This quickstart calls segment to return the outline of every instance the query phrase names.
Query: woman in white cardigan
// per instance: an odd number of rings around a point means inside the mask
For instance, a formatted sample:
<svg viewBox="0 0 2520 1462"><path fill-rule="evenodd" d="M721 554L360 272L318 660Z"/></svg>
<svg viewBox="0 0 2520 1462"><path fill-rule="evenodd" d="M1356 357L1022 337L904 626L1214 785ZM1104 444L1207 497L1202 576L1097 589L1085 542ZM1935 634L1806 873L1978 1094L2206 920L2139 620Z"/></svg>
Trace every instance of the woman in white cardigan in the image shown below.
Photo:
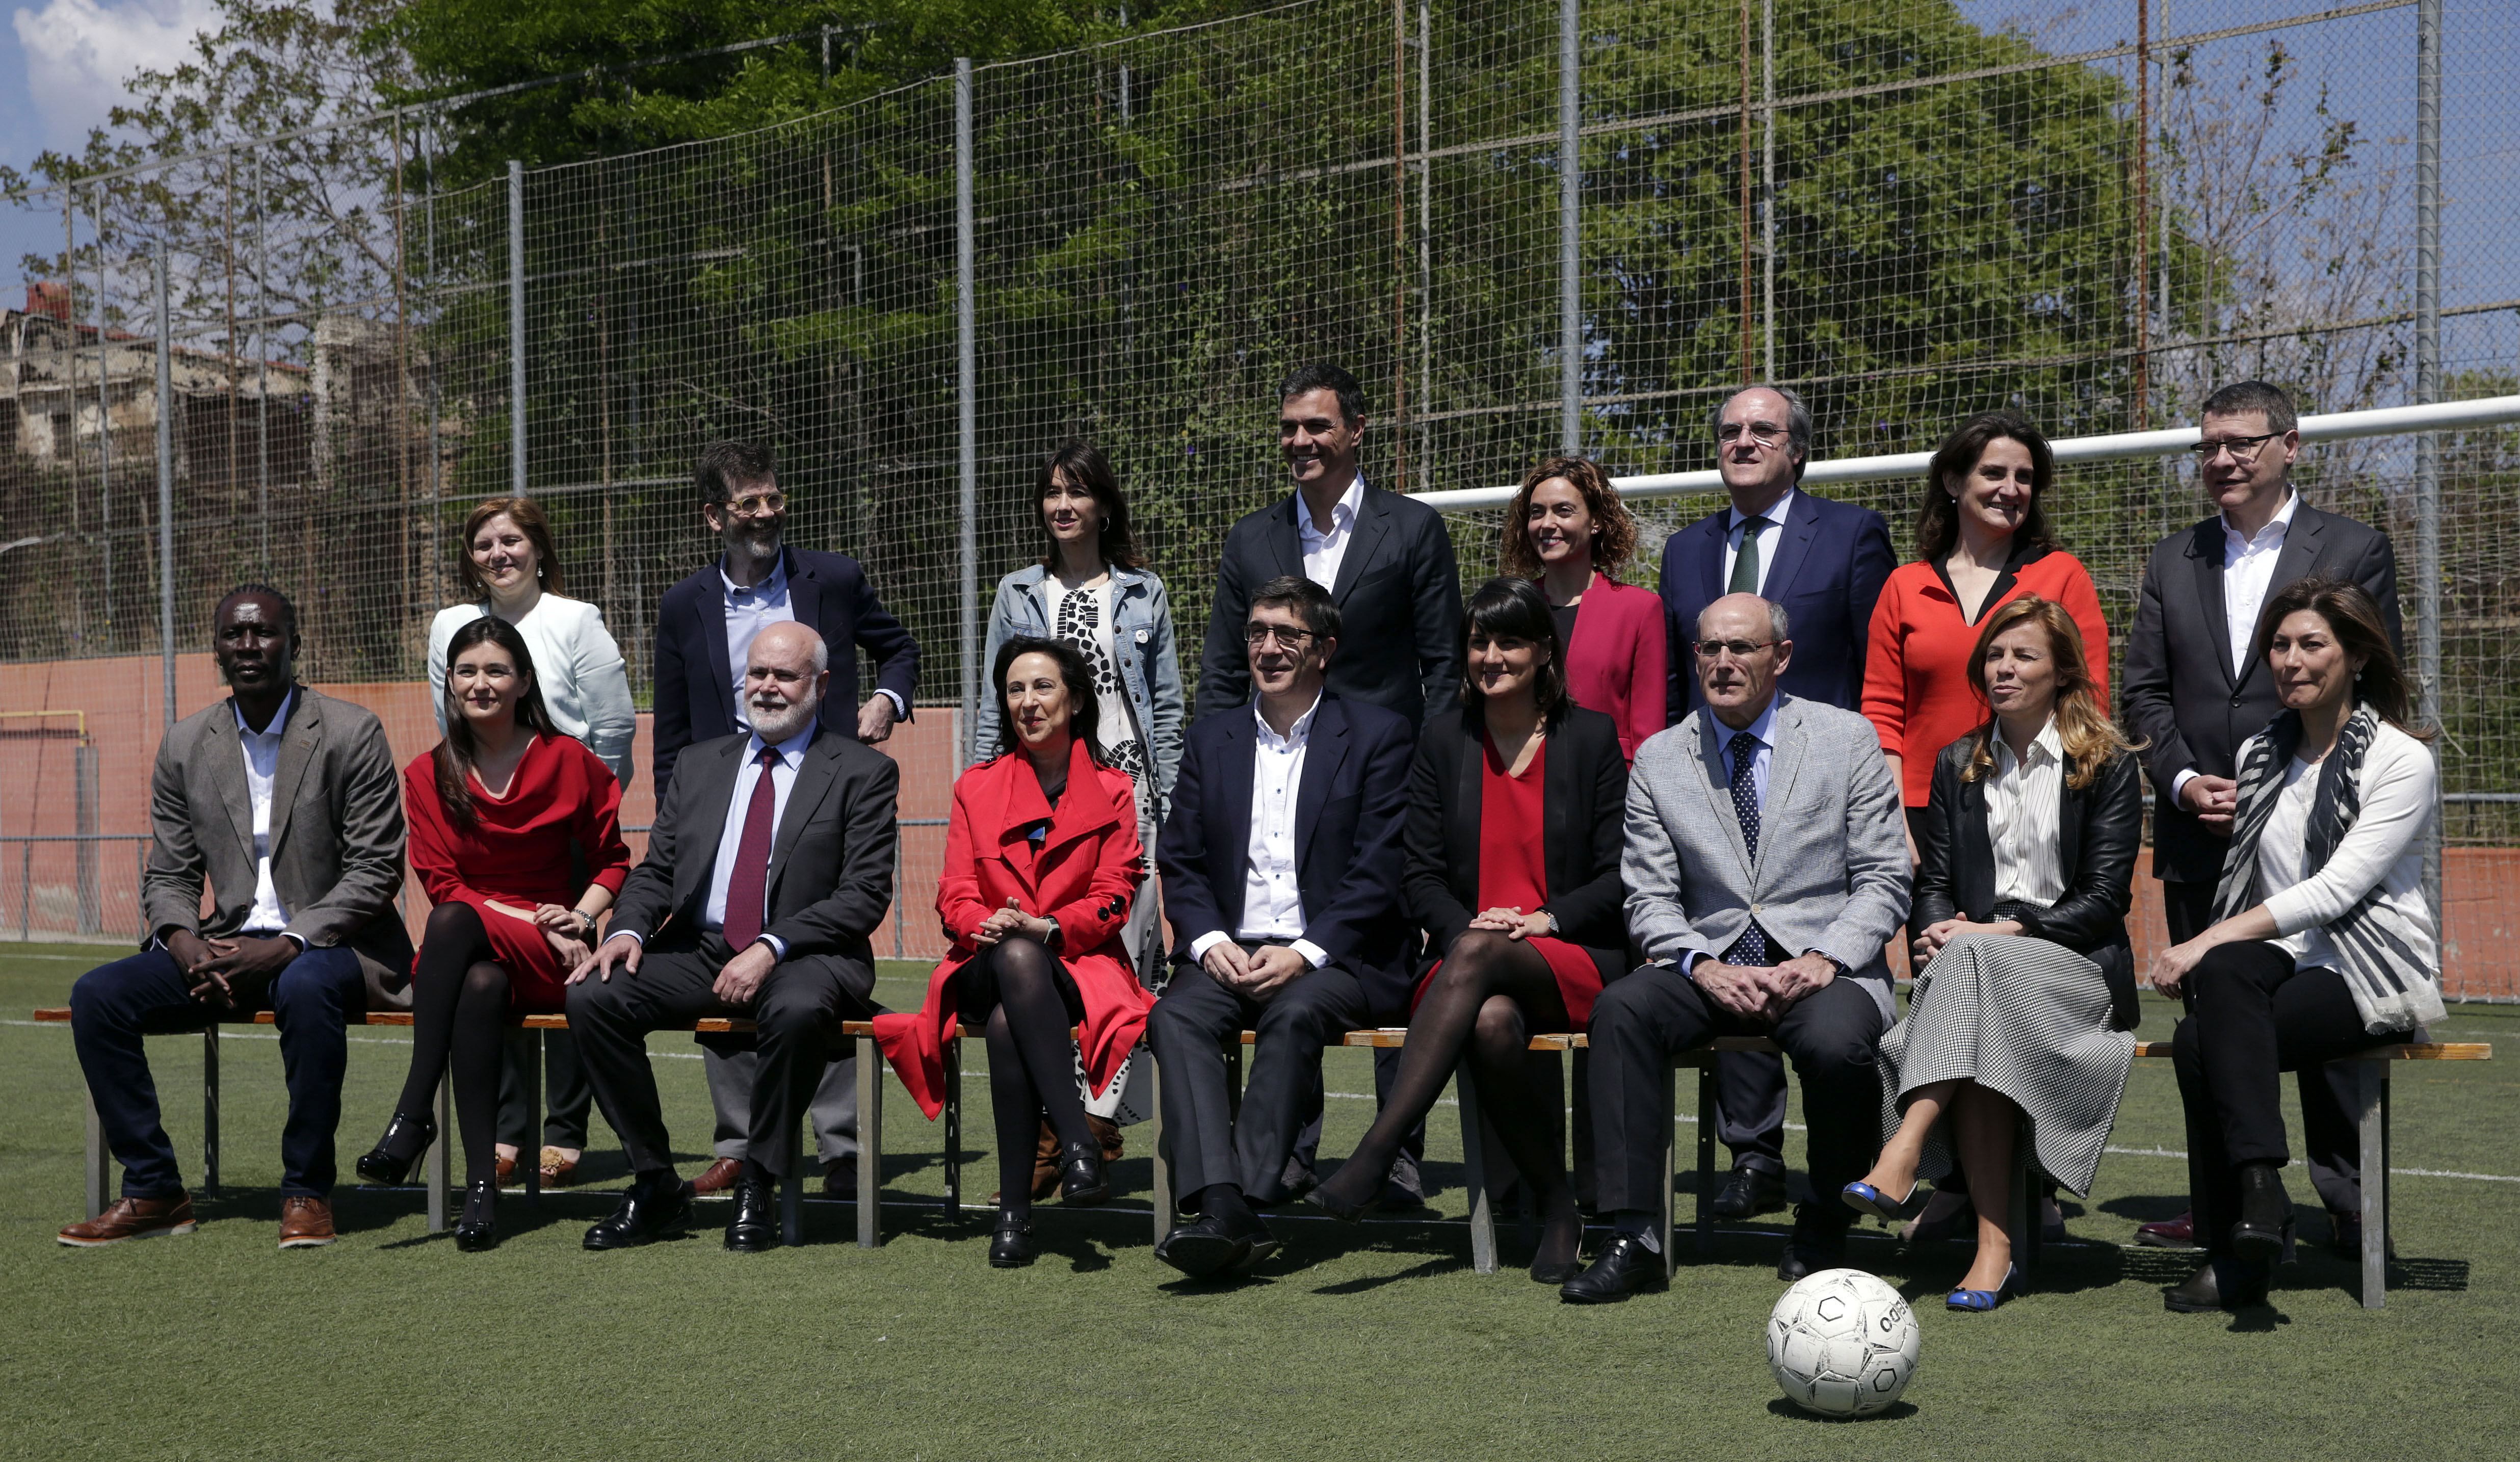
<svg viewBox="0 0 2520 1462"><path fill-rule="evenodd" d="M2239 751L2238 797L2212 927L2156 957L2151 981L2165 994L2189 990L2192 1013L2175 1029L2174 1058L2185 1113L2196 1232L2208 1247L2208 1262L2165 1298L2172 1310L2206 1311L2265 1302L2272 1263L2291 1253L2291 1206L2279 1174L2289 1159L2278 1098L2278 1075L2408 1037L2441 1016L2436 931L2421 886L2423 837L2435 812L2437 775L2428 729L2409 729L2409 693L2375 603L2358 584L2309 577L2269 596L2254 642L2272 674L2284 710Z"/></svg>
<svg viewBox="0 0 2520 1462"><path fill-rule="evenodd" d="M430 627L428 663L431 705L443 733L448 646L460 627L488 615L513 624L527 642L546 710L557 729L582 743L609 768L625 792L632 779L636 715L623 658L597 606L561 595L565 579L540 506L524 496L484 500L468 515L462 530L459 572L475 597L438 612ZM592 1097L567 1032L551 1032L546 1042L548 1118L538 1163L544 1187L567 1186L585 1147ZM500 1186L509 1185L522 1145L532 1137L534 1118L524 1094L522 1034L511 1042L502 1085L496 1168Z"/></svg>

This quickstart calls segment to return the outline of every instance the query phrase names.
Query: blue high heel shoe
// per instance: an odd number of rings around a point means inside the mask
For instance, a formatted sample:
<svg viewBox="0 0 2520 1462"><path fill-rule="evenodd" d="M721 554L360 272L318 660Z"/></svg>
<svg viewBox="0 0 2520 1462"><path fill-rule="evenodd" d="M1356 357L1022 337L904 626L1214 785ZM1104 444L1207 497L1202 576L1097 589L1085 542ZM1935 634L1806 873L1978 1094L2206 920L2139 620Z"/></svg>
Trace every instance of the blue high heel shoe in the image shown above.
<svg viewBox="0 0 2520 1462"><path fill-rule="evenodd" d="M2009 1266L2001 1287L1994 1291L1956 1289L1947 1296L1947 1308L1956 1311L1990 1311L2027 1291L2016 1266Z"/></svg>
<svg viewBox="0 0 2520 1462"><path fill-rule="evenodd" d="M1893 1224L1904 1223L1920 1213L1928 1200L1921 1190L1921 1183L1913 1183L1905 1198L1893 1200L1868 1183L1858 1181L1847 1184L1839 1196L1844 1204L1860 1212L1867 1213Z"/></svg>

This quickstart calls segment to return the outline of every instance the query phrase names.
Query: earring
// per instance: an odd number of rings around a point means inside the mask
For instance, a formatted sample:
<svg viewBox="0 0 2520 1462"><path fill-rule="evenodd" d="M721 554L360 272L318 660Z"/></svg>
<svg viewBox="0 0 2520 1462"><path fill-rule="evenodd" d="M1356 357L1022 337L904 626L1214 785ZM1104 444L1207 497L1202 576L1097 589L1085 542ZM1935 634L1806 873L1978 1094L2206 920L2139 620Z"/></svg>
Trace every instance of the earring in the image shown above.
<svg viewBox="0 0 2520 1462"><path fill-rule="evenodd" d="M1110 528L1110 519L1106 516L1100 520L1100 525L1102 530L1106 531Z"/></svg>

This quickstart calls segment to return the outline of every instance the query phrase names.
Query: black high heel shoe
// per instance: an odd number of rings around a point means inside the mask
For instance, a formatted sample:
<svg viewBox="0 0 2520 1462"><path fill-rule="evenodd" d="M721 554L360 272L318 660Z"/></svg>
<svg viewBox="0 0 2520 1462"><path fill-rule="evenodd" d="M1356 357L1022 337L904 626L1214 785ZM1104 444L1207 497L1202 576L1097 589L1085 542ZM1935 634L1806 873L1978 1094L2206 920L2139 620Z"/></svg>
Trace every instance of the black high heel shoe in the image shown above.
<svg viewBox="0 0 2520 1462"><path fill-rule="evenodd" d="M2247 1263L2260 1265L2292 1259L2294 1245L2292 1207L2275 1165L2270 1163L2251 1163L2239 1166L2240 1215L2231 1230L2229 1246L2232 1256Z"/></svg>
<svg viewBox="0 0 2520 1462"><path fill-rule="evenodd" d="M497 1185L494 1176L474 1177L468 1186L462 1216L453 1229L455 1245L460 1252L482 1252L496 1247L498 1242L495 1223Z"/></svg>
<svg viewBox="0 0 2520 1462"><path fill-rule="evenodd" d="M396 1112L376 1147L358 1159L354 1167L363 1181L380 1186L405 1186L409 1181L414 1167L435 1140L438 1132L433 1118Z"/></svg>
<svg viewBox="0 0 2520 1462"><path fill-rule="evenodd" d="M1108 1179L1098 1143L1070 1144L1064 1149L1059 1166L1061 1203L1073 1206L1093 1206L1102 1204L1109 1196Z"/></svg>
<svg viewBox="0 0 2520 1462"><path fill-rule="evenodd" d="M1028 1220L1001 1211L997 1217L987 1255L987 1262L991 1267L1008 1268L1027 1266L1034 1260L1032 1226Z"/></svg>

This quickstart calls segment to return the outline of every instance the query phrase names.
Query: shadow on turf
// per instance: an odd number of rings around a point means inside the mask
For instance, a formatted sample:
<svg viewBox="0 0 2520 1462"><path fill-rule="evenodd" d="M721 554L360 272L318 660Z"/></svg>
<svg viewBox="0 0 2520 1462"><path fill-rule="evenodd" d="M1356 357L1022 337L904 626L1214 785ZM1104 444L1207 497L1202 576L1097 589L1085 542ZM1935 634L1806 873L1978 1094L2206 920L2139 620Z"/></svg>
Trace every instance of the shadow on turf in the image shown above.
<svg viewBox="0 0 2520 1462"><path fill-rule="evenodd" d="M1832 1416L1805 1409L1780 1396L1770 1401L1766 1409L1773 1415L1790 1420L1824 1425L1858 1425L1906 1419L1917 1415L1918 1409L1914 1404L1901 1400L1879 1412L1868 1416Z"/></svg>

